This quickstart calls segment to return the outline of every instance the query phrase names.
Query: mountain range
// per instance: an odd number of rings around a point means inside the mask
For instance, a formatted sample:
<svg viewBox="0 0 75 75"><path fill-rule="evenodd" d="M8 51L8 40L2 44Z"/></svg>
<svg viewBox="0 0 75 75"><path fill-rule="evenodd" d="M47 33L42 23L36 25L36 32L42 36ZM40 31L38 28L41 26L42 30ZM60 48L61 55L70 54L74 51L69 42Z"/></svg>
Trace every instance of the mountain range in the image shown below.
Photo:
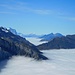
<svg viewBox="0 0 75 75"><path fill-rule="evenodd" d="M13 34L18 35L24 38L28 38L32 37L37 38L41 37L41 35L31 34L25 34L17 32L16 30L10 27L6 29L10 30Z"/></svg>
<svg viewBox="0 0 75 75"><path fill-rule="evenodd" d="M40 38L42 42L43 41L49 41L46 43L44 43L37 46L38 49L41 50L55 49L70 49L75 48L75 35L67 35L65 36L59 33L53 34L53 33L42 35L30 34L26 35L21 33L18 33L15 29L9 28L7 29L13 33L13 34L18 36L18 35L24 38L32 38L30 37L35 38Z"/></svg>
<svg viewBox="0 0 75 75"><path fill-rule="evenodd" d="M40 41L49 41L55 38L65 36L59 33L55 33L57 34L49 33L51 34L47 34L40 37L42 40Z"/></svg>
<svg viewBox="0 0 75 75"><path fill-rule="evenodd" d="M10 30L13 34L18 35L24 38L40 38L42 42L43 41L49 41L57 37L60 37L65 36L59 33L53 34L54 33L40 35L32 34L26 34L18 33L15 29L9 28L7 29Z"/></svg>
<svg viewBox="0 0 75 75"><path fill-rule="evenodd" d="M74 49L75 47L75 35L66 35L68 36L64 36L55 38L47 43L42 44L37 46L38 49L43 50L56 49Z"/></svg>
<svg viewBox="0 0 75 75"><path fill-rule="evenodd" d="M15 33L14 34L9 30L6 28L0 27L0 61L6 59L8 59L15 55L15 56L18 55L29 57L39 60L44 60L49 59L43 55L42 54L36 47L37 46L35 46L28 41L24 38L18 35L15 35L16 31L14 31ZM13 30L12 29L12 31L13 31Z"/></svg>

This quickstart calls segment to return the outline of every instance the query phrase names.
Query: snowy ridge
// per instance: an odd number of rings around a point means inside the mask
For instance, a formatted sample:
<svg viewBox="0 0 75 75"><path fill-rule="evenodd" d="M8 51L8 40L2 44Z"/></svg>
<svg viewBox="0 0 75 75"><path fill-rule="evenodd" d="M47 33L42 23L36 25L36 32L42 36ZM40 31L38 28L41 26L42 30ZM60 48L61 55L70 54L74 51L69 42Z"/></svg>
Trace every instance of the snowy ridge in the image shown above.
<svg viewBox="0 0 75 75"><path fill-rule="evenodd" d="M1 30L7 33L10 31L3 29Z"/></svg>
<svg viewBox="0 0 75 75"><path fill-rule="evenodd" d="M1 27L1 30L7 33L10 31L6 28L4 27L3 27Z"/></svg>

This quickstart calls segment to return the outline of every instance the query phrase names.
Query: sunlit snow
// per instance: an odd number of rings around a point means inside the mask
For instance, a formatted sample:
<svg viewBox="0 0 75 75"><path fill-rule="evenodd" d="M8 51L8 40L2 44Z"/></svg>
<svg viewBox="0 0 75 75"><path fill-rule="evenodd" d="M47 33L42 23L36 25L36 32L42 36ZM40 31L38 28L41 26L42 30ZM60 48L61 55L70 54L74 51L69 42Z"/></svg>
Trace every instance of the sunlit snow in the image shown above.
<svg viewBox="0 0 75 75"><path fill-rule="evenodd" d="M7 33L10 32L8 30L4 29L1 30Z"/></svg>

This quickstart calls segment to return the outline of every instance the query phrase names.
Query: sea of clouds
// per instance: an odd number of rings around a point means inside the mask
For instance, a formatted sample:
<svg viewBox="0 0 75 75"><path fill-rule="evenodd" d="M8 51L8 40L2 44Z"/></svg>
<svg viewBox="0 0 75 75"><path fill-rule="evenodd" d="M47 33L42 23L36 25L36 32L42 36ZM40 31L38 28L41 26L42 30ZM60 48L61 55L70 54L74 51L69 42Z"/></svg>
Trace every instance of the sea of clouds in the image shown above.
<svg viewBox="0 0 75 75"><path fill-rule="evenodd" d="M19 56L15 57L15 56L8 61L4 61L0 63L0 71L0 75L75 75L75 49L68 49L64 50L66 49L63 49L59 50L47 50L43 51L45 56L46 56L50 59L45 61L44 60L42 61L37 61L33 59L22 56ZM3 69L1 66L4 65ZM6 62L6 66L5 64Z"/></svg>
<svg viewBox="0 0 75 75"><path fill-rule="evenodd" d="M45 43L47 43L47 41L40 41L43 40L39 38L35 38L31 37L33 38L26 38L26 40L27 40L37 46L37 45Z"/></svg>

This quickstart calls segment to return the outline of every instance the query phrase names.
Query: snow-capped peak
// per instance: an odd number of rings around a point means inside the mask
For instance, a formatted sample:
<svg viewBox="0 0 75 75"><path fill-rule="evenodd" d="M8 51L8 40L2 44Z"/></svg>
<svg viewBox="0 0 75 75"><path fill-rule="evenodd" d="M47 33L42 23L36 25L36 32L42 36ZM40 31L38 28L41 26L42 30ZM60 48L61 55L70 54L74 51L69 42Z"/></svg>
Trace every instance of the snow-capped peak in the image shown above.
<svg viewBox="0 0 75 75"><path fill-rule="evenodd" d="M3 29L1 30L7 33L10 31Z"/></svg>
<svg viewBox="0 0 75 75"><path fill-rule="evenodd" d="M8 27L10 28L6 28L14 34L17 35L17 31L15 29Z"/></svg>
<svg viewBox="0 0 75 75"><path fill-rule="evenodd" d="M1 27L1 30L7 33L10 31L6 28L4 27L3 27Z"/></svg>

